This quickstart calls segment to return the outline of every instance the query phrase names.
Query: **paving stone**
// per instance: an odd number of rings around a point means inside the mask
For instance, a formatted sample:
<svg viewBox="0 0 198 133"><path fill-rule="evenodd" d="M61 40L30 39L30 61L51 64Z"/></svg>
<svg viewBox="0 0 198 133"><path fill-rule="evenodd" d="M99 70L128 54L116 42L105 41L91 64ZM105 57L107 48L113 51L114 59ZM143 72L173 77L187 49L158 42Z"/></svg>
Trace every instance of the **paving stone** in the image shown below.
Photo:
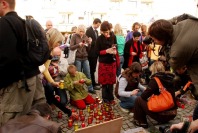
<svg viewBox="0 0 198 133"><path fill-rule="evenodd" d="M159 126L168 125L169 125L180 122L182 116L191 115L193 114L193 111L196 105L197 105L197 101L194 102L194 103L187 105L186 104L184 109L178 108L178 112L177 115L174 120L173 120L168 123L159 125L158 126L154 120L150 120L154 123L155 123L153 130L155 130L159 128ZM126 131L130 129L137 128L131 121L134 120L132 119L134 118L127 113L122 112L118 106L119 105L115 105L113 108L114 113L117 117L119 115L123 117L123 125L121 129L121 133L125 133L123 132ZM68 118L66 114L63 114L63 118L62 119L58 119L57 117L58 111L60 111L57 107L54 111L53 109L53 114L51 116L53 121L55 121L61 124L61 126L63 133L65 132L70 133L74 133L74 129L73 128L69 129L67 128L67 124ZM101 94L100 91L97 90L97 95L93 95L91 95L95 98L97 96L100 98L101 98ZM153 128L148 128L150 129L146 129L147 133L148 132ZM76 108L69 104L68 106L71 108ZM117 104L119 103L119 100L117 99L115 99ZM87 110L83 111L88 115Z"/></svg>

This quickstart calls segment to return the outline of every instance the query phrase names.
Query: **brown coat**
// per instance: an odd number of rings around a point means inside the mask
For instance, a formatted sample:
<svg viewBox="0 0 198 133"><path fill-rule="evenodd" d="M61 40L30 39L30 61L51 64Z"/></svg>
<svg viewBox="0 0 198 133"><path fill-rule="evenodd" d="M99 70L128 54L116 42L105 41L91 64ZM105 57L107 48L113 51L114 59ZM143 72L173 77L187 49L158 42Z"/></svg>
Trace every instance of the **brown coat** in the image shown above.
<svg viewBox="0 0 198 133"><path fill-rule="evenodd" d="M85 35L83 35L82 39L79 34L78 35L77 33L73 35L70 42L70 48L71 50L75 50L77 49L76 55L76 59L81 60L87 60L88 58L88 51L90 50L91 44L88 44L88 37ZM83 42L83 39L87 44L81 47L79 44L79 43Z"/></svg>
<svg viewBox="0 0 198 133"><path fill-rule="evenodd" d="M52 121L46 119L40 116L38 111L34 111L26 115L18 117L9 121L4 125L0 128L0 133L16 133L14 132L21 133L61 133L61 131L58 124Z"/></svg>

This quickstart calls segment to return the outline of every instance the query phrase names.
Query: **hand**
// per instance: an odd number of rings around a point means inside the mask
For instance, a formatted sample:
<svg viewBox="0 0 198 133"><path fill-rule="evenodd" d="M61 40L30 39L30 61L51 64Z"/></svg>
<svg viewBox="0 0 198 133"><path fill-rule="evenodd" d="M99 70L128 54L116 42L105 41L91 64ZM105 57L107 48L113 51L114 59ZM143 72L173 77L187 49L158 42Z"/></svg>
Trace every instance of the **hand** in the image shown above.
<svg viewBox="0 0 198 133"><path fill-rule="evenodd" d="M80 47L83 47L85 45L83 44L85 43L81 42L79 43Z"/></svg>
<svg viewBox="0 0 198 133"><path fill-rule="evenodd" d="M132 91L131 95L137 95L137 94L139 91L139 89L136 89Z"/></svg>
<svg viewBox="0 0 198 133"><path fill-rule="evenodd" d="M117 51L116 50L116 44L113 44L112 49L114 55L116 55Z"/></svg>
<svg viewBox="0 0 198 133"><path fill-rule="evenodd" d="M71 116L76 119L76 118L80 116L75 112L72 112Z"/></svg>
<svg viewBox="0 0 198 133"><path fill-rule="evenodd" d="M131 55L134 56L138 54L136 52L132 52Z"/></svg>
<svg viewBox="0 0 198 133"><path fill-rule="evenodd" d="M198 125L197 127L198 123L198 120L194 120L196 121L192 121L190 124L189 129L188 127L188 132L186 133L195 133L193 132L198 131Z"/></svg>
<svg viewBox="0 0 198 133"><path fill-rule="evenodd" d="M79 79L79 83L84 84L85 82L84 78L83 80L82 78L80 81Z"/></svg>
<svg viewBox="0 0 198 133"><path fill-rule="evenodd" d="M51 82L52 86L57 87L59 87L59 82Z"/></svg>
<svg viewBox="0 0 198 133"><path fill-rule="evenodd" d="M91 44L92 42L92 38L90 36L88 39L88 44Z"/></svg>
<svg viewBox="0 0 198 133"><path fill-rule="evenodd" d="M107 50L106 48L106 53L113 54L114 52L113 48L108 48Z"/></svg>
<svg viewBox="0 0 198 133"><path fill-rule="evenodd" d="M184 122L182 122L180 123L171 125L170 130L172 132L174 132L172 131L176 129L177 130L181 130L183 126Z"/></svg>
<svg viewBox="0 0 198 133"><path fill-rule="evenodd" d="M73 85L80 85L82 84L78 82L80 81L75 81L74 80Z"/></svg>

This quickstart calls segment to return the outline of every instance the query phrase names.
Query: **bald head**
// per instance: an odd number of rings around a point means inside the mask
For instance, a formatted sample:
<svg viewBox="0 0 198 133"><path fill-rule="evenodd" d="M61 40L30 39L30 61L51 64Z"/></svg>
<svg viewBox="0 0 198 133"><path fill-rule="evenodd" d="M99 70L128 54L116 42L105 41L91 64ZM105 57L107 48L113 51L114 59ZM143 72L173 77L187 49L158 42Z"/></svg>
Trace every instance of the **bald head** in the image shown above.
<svg viewBox="0 0 198 133"><path fill-rule="evenodd" d="M53 27L53 24L51 20L47 20L49 21L46 21L46 29L48 30Z"/></svg>
<svg viewBox="0 0 198 133"><path fill-rule="evenodd" d="M61 50L62 51L59 47L55 47L52 51L52 56L59 56L60 58L61 54Z"/></svg>

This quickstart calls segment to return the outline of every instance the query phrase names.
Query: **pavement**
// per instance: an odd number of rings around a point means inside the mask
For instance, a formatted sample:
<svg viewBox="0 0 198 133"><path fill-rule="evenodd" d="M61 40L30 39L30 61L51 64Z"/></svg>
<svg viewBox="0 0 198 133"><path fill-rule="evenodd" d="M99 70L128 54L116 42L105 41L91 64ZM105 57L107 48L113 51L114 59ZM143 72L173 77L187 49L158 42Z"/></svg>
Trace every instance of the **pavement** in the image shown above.
<svg viewBox="0 0 198 133"><path fill-rule="evenodd" d="M158 133L159 126L168 125L175 124L173 123L178 123L189 118L185 116L192 116L194 108L198 103L198 102L191 97L190 94L187 94L185 98L185 100L183 100L183 104L184 104L183 108L178 108L177 113L177 115L174 120L172 120L168 123L162 125L158 125L157 122L148 117L147 117L149 125L149 128L144 130L146 131L144 132L153 133ZM115 116L122 116L123 118L123 124L121 129L121 133L133 133L136 128L139 129L139 128L134 125L131 121L133 120L133 116L129 115L129 113L123 112L118 105L119 101L118 99L115 99L116 103L117 104L113 106L113 111ZM61 125L62 131L64 133L74 133L74 125L72 128L68 128L68 119L69 119L66 114L62 113L62 118L57 118L58 112L60 111L57 107L53 112L52 116L52 120L57 122ZM96 94L92 94L92 95L94 98L99 97L101 100L101 90L97 90L96 92L97 92ZM68 107L71 109L76 109L76 108L72 106L69 103ZM87 111L87 109L84 110L85 116L88 116L89 114ZM79 129L82 122L78 121L74 123L78 123L79 127L78 125Z"/></svg>

